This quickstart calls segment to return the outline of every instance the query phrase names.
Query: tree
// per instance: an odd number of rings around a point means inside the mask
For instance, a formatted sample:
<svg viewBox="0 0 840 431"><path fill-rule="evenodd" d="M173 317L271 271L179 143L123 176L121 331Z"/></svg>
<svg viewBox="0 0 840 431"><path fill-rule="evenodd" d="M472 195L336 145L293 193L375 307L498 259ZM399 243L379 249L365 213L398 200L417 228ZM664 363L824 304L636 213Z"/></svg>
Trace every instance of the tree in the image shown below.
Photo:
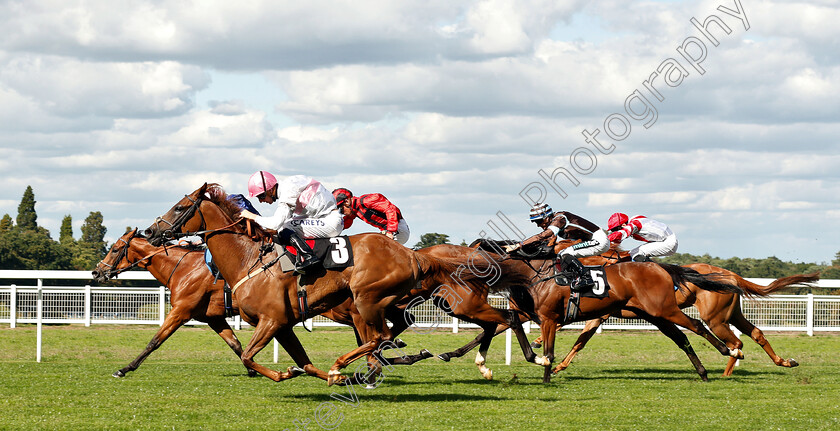
<svg viewBox="0 0 840 431"><path fill-rule="evenodd" d="M103 217L99 210L95 212L91 212L84 222L81 228L82 235L78 243L82 252L86 255L84 260L88 262L91 267L104 257L107 251L106 244L104 237L107 230L102 223Z"/></svg>
<svg viewBox="0 0 840 431"><path fill-rule="evenodd" d="M51 239L46 229L26 230L16 226L0 234L0 269L37 270L56 270L71 269L71 251Z"/></svg>
<svg viewBox="0 0 840 431"><path fill-rule="evenodd" d="M63 219L60 229L59 242L63 245L71 245L74 241L72 227L72 219L71 215L66 215Z"/></svg>
<svg viewBox="0 0 840 431"><path fill-rule="evenodd" d="M8 214L4 214L4 215L0 221L0 233L5 232L9 230L13 227L13 221L10 215Z"/></svg>
<svg viewBox="0 0 840 431"><path fill-rule="evenodd" d="M420 249L441 244L449 244L448 235L444 234L436 233L426 233L421 236L419 242L415 244L414 249Z"/></svg>
<svg viewBox="0 0 840 431"><path fill-rule="evenodd" d="M18 207L18 213L16 221L18 227L24 230L37 230L37 215L35 209L35 205L36 203L33 190L31 186L27 186L20 203Z"/></svg>

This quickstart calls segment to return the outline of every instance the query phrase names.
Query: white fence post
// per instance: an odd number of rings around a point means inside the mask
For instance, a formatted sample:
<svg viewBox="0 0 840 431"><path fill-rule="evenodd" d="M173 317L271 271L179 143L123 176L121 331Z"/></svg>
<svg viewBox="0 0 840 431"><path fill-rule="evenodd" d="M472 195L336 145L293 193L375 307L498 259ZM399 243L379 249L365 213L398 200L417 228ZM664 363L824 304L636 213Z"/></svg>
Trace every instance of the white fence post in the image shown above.
<svg viewBox="0 0 840 431"><path fill-rule="evenodd" d="M452 317L452 332L454 333L458 333L459 331L459 322L457 318L456 317Z"/></svg>
<svg viewBox="0 0 840 431"><path fill-rule="evenodd" d="M92 294L90 285L86 285L84 295L84 324L87 328L91 325L92 305Z"/></svg>
<svg viewBox="0 0 840 431"><path fill-rule="evenodd" d="M165 286L160 286L159 289L159 325L162 326L164 322L165 316L166 293Z"/></svg>
<svg viewBox="0 0 840 431"><path fill-rule="evenodd" d="M506 365L511 365L512 345L512 337L511 335L512 331L509 327L505 332L506 347L505 360Z"/></svg>
<svg viewBox="0 0 840 431"><path fill-rule="evenodd" d="M36 362L41 363L42 343L42 331L43 309L43 291L42 280L38 279L37 283L36 304Z"/></svg>
<svg viewBox="0 0 840 431"><path fill-rule="evenodd" d="M807 335L813 336L814 332L814 322L815 318L814 313L814 295L811 293L807 294L806 319L806 327Z"/></svg>
<svg viewBox="0 0 840 431"><path fill-rule="evenodd" d="M16 328L17 304L17 290L16 285L12 284L10 287L10 328Z"/></svg>

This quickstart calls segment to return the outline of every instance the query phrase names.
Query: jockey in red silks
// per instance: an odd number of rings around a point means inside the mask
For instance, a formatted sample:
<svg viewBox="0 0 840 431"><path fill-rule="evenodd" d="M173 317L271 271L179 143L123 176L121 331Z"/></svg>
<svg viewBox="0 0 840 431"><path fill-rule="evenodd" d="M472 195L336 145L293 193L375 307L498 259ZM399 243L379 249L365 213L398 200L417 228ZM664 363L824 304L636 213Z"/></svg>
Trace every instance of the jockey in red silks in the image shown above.
<svg viewBox="0 0 840 431"><path fill-rule="evenodd" d="M279 182L274 175L265 171L258 171L251 176L248 182L248 189L250 197L257 197L260 202L271 204L277 202L278 208L274 215L266 217L257 215L247 210L241 211L240 216L254 221L264 228L277 230L277 243L281 245L291 245L297 249L298 257L295 267L296 271L304 273L306 269L320 262L313 251L302 237L319 238L338 236L343 228L343 221L332 194L319 182L311 178L300 175L290 176Z"/></svg>
<svg viewBox="0 0 840 431"><path fill-rule="evenodd" d="M344 218L344 229L348 229L357 217L380 230L380 232L404 245L410 237L410 230L399 209L384 196L378 193L353 196L352 192L345 188L334 189L332 193Z"/></svg>
<svg viewBox="0 0 840 431"><path fill-rule="evenodd" d="M629 252L633 261L650 261L649 257L668 256L676 252L678 245L677 237L666 224L640 215L629 218L625 213L615 213L609 218L608 227L610 233L608 237L611 242L619 243L630 236L645 243Z"/></svg>
<svg viewBox="0 0 840 431"><path fill-rule="evenodd" d="M547 203L539 203L532 208L530 214L530 220L538 225L543 231L517 244L506 246L505 250L509 252L528 245L550 239L554 237L567 240L581 240L581 242L561 250L557 257L561 264L561 271L571 275L572 279L570 287L577 292L595 284L590 274L577 258L602 254L608 250L610 244L605 231L593 223L581 217L566 211L554 212Z"/></svg>

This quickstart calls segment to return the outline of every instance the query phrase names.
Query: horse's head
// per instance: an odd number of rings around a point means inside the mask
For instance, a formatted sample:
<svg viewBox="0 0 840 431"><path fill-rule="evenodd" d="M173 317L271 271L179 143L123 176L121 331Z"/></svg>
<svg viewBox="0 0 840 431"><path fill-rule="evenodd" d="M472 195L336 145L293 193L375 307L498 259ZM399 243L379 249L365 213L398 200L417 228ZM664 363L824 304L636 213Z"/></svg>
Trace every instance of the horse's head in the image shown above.
<svg viewBox="0 0 840 431"><path fill-rule="evenodd" d="M127 256L131 241L138 236L138 230L136 227L134 230L127 232L118 239L112 246L104 258L100 261L92 272L92 276L95 281L102 283L107 281L132 265L128 260Z"/></svg>
<svg viewBox="0 0 840 431"><path fill-rule="evenodd" d="M182 234L192 231L198 231L204 229L204 217L201 211L201 206L203 202L210 199L208 191L209 185L206 183L199 188L178 201L174 206L164 214L156 218L153 224L146 229L145 233L150 243L154 246L160 246L165 242L174 239Z"/></svg>
<svg viewBox="0 0 840 431"><path fill-rule="evenodd" d="M227 200L227 195L222 187L217 184L210 184L206 183L198 189L184 197L164 214L156 218L154 222L145 232L150 244L154 246L160 246L166 241L190 235L204 235L208 229L220 229L220 226L232 227L232 222L237 219L241 209Z"/></svg>

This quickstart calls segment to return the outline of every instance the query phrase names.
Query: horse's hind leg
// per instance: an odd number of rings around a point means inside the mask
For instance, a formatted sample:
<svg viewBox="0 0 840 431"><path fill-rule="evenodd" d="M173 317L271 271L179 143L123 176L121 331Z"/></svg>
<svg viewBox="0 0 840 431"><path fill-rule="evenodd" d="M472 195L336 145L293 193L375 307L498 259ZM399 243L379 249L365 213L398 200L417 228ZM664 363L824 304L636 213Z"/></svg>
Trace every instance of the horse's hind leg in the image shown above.
<svg viewBox="0 0 840 431"><path fill-rule="evenodd" d="M190 319L190 315L189 311L181 309L172 309L165 319L163 324L143 351L128 365L112 374L113 377L125 377L126 373L136 370L141 364L151 353L162 345L173 333Z"/></svg>
<svg viewBox="0 0 840 431"><path fill-rule="evenodd" d="M207 321L208 325L224 340L240 359L243 352L240 341L238 339L232 329L224 318L219 317L217 318L208 318ZM251 369L247 369L248 375L250 377L255 377L257 374L255 370Z"/></svg>
<svg viewBox="0 0 840 431"><path fill-rule="evenodd" d="M661 317L670 322L683 327L701 336L711 343L723 356L730 356L739 359L743 359L743 353L738 349L730 350L724 342L719 339L706 328L701 321L692 318L686 315L674 305L670 313Z"/></svg>
<svg viewBox="0 0 840 431"><path fill-rule="evenodd" d="M728 322L725 322L721 315L715 316L707 321L710 330L727 345L730 351L741 352L744 343L738 338L730 328ZM726 367L723 374L724 377L731 376L737 361L736 357L730 356Z"/></svg>
<svg viewBox="0 0 840 431"><path fill-rule="evenodd" d="M685 352L703 381L708 382L707 372L690 344L688 339L676 325L664 319L647 317L646 320L658 327L660 331L667 336Z"/></svg>
<svg viewBox="0 0 840 431"><path fill-rule="evenodd" d="M563 361L554 368L553 373L556 374L557 372L565 370L571 363L576 354L583 349L588 342L594 335L599 327L607 319L603 318L596 318L586 322L586 326L581 333L570 351L566 356Z"/></svg>
<svg viewBox="0 0 840 431"><path fill-rule="evenodd" d="M744 317L739 307L733 314L730 321L737 329L743 333L748 334L767 353L776 365L786 367L795 367L799 365L797 361L791 358L786 360L775 353L769 342L765 337L762 331L756 327Z"/></svg>
<svg viewBox="0 0 840 431"><path fill-rule="evenodd" d="M471 341L465 345L453 351L444 353L437 355L439 359L447 362L453 358L461 357L476 347L480 345L482 341L487 335L486 329L482 329L482 331ZM499 328L497 331L494 325L492 332L493 336L503 333L506 328Z"/></svg>

